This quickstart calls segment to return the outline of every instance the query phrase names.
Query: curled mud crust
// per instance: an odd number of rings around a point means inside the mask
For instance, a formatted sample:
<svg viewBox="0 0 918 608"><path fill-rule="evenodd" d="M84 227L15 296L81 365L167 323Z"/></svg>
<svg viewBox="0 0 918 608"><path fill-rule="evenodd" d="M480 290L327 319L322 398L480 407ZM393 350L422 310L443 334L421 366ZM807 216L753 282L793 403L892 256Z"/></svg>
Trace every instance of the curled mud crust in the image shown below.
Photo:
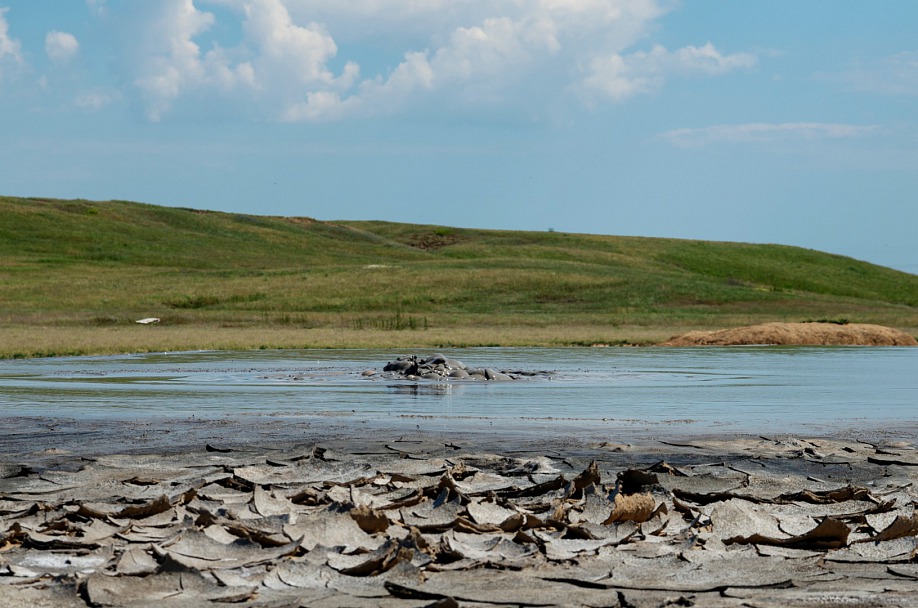
<svg viewBox="0 0 918 608"><path fill-rule="evenodd" d="M417 435L264 447L217 442L172 454L48 455L31 463L15 459L0 460L0 595L4 607L43 605L78 606L440 606L474 605L663 606L915 605L918 592L918 516L915 511L918 456L912 441L781 437L704 438L626 443L509 444L502 450L485 450L473 441Z"/></svg>
<svg viewBox="0 0 918 608"><path fill-rule="evenodd" d="M918 341L912 336L897 329L870 324L808 323L769 323L759 325L714 331L697 331L674 337L660 345L665 346L718 346L741 345L847 345L872 346L918 346Z"/></svg>

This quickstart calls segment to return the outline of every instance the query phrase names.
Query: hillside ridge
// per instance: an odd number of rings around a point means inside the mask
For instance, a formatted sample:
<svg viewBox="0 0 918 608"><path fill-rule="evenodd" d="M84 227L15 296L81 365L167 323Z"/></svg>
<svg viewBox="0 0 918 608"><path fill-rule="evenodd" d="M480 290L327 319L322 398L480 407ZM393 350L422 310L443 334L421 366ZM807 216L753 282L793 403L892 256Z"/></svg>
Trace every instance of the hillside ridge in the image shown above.
<svg viewBox="0 0 918 608"><path fill-rule="evenodd" d="M779 321L846 320L892 326L918 334L918 276L842 256L792 246L573 233L480 229L374 221L324 221L311 218L253 215L121 201L58 200L0 197L0 328L47 327L85 329L85 340L99 340L88 328L128 326L144 316L161 318L160 333L167 327L216 330L252 328L253 336L241 340L240 346L313 345L515 345L642 344L660 342L678 333ZM279 338L263 341L253 333L271 328Z"/></svg>

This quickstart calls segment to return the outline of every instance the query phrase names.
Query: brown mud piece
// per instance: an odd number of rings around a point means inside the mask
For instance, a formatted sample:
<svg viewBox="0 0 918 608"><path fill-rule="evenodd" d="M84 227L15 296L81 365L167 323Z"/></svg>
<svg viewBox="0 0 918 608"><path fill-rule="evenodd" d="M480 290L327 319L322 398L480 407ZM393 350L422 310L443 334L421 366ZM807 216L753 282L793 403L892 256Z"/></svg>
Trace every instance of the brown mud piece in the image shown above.
<svg viewBox="0 0 918 608"><path fill-rule="evenodd" d="M778 437L714 438L665 443L572 445L566 452L508 448L500 453L479 450L473 442L448 443L421 436L393 440L331 441L315 445L262 448L218 446L178 454L75 456L40 465L0 461L0 605L10 608L38 605L81 606L534 606L918 606L918 489L918 455L912 443Z"/></svg>
<svg viewBox="0 0 918 608"><path fill-rule="evenodd" d="M758 325L714 331L696 331L674 337L660 345L665 346L718 346L741 345L848 345L873 346L918 346L918 341L912 336L900 330L878 325L864 324L808 323L767 323Z"/></svg>

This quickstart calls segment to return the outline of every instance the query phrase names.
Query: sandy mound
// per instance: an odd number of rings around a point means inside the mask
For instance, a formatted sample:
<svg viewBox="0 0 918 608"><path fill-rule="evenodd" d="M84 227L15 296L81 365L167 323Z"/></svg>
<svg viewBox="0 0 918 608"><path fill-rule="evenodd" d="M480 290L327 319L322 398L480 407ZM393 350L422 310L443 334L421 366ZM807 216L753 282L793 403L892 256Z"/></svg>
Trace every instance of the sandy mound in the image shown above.
<svg viewBox="0 0 918 608"><path fill-rule="evenodd" d="M674 337L661 345L666 346L712 346L735 345L853 345L876 346L918 346L917 339L902 331L884 326L865 324L797 323L769 323L759 325L714 331L697 331Z"/></svg>

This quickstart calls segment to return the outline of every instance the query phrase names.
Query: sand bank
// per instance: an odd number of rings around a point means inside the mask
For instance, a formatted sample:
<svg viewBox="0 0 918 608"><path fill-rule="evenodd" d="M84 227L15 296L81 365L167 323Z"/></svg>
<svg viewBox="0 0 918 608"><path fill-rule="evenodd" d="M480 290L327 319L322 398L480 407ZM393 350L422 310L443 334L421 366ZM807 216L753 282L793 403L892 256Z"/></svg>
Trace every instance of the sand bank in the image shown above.
<svg viewBox="0 0 918 608"><path fill-rule="evenodd" d="M768 323L758 325L714 331L696 331L674 337L660 345L665 346L720 346L743 345L815 345L819 346L842 345L875 346L918 346L918 341L912 336L898 329L868 324L805 323Z"/></svg>

